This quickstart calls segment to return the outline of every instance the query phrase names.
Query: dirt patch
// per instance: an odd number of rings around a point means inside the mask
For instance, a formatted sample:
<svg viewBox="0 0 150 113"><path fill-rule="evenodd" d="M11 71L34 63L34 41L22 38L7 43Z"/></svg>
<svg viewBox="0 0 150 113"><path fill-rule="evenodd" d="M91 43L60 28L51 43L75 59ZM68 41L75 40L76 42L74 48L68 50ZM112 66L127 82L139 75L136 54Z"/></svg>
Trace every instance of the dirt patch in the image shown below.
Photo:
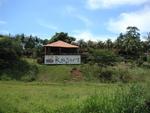
<svg viewBox="0 0 150 113"><path fill-rule="evenodd" d="M72 70L70 72L73 80L79 81L83 79L82 73L80 69L76 68L72 68Z"/></svg>

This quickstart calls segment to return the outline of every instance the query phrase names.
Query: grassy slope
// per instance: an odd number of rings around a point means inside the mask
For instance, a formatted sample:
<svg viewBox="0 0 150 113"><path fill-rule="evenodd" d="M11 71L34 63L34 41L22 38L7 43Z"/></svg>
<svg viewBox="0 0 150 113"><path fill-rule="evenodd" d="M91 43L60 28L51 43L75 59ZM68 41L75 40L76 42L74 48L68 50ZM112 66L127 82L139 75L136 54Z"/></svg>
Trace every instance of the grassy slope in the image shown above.
<svg viewBox="0 0 150 113"><path fill-rule="evenodd" d="M44 81L59 82L57 81L62 82L65 80L66 80L70 79L71 75L70 72L73 66L67 65L69 66L61 65L62 66L58 65L50 66L45 65L42 65L38 66L39 68L38 80Z"/></svg>
<svg viewBox="0 0 150 113"><path fill-rule="evenodd" d="M71 77L71 73L69 72L73 69L72 68L76 67L80 67L80 65L43 65L45 64L41 65L37 64L35 60L31 59L26 59L29 63L34 64L36 64L38 67L39 71L37 80L39 81L43 81L47 82L45 81L54 82L63 82L69 80Z"/></svg>

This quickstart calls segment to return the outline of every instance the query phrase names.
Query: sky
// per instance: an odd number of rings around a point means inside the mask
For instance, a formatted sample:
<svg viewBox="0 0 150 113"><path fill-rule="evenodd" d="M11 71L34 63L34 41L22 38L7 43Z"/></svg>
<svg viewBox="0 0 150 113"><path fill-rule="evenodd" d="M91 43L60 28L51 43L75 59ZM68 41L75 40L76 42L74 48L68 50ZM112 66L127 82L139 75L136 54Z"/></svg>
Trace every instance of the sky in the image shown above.
<svg viewBox="0 0 150 113"><path fill-rule="evenodd" d="M150 32L150 0L0 0L0 34L12 34L12 35L24 33L24 34L29 35L37 36L44 39L49 39L57 32L67 32L69 36L74 36L77 40L82 39L86 41L90 40L97 41L101 40L103 41L109 38L113 40L117 38L117 37L121 32L125 33L127 26L135 26L140 29L140 33L144 36L148 32Z"/></svg>

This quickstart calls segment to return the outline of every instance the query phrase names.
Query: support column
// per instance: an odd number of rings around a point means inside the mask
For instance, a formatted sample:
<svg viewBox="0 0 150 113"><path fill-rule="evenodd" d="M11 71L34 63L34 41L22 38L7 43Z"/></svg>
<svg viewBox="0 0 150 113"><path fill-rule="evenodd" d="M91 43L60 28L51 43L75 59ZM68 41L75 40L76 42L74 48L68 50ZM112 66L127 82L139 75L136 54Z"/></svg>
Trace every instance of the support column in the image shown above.
<svg viewBox="0 0 150 113"><path fill-rule="evenodd" d="M77 52L79 55L79 48L77 48Z"/></svg>
<svg viewBox="0 0 150 113"><path fill-rule="evenodd" d="M45 49L45 53L44 53L46 56L46 46L43 48Z"/></svg>
<svg viewBox="0 0 150 113"><path fill-rule="evenodd" d="M61 55L61 48L59 48L59 55Z"/></svg>

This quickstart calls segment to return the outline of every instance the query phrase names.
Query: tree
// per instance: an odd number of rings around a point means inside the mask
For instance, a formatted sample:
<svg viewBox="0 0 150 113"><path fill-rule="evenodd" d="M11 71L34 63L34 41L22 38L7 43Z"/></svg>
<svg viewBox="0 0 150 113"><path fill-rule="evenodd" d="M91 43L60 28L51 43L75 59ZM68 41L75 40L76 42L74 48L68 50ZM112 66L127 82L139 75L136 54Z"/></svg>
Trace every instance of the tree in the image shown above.
<svg viewBox="0 0 150 113"><path fill-rule="evenodd" d="M137 27L133 26L129 26L128 28L127 26L127 31L126 36L127 36L134 39L139 39L140 41L140 36L139 29Z"/></svg>
<svg viewBox="0 0 150 113"><path fill-rule="evenodd" d="M33 49L35 46L35 41L33 37L32 36L31 34L27 42L26 43L25 48L28 48Z"/></svg>
<svg viewBox="0 0 150 113"><path fill-rule="evenodd" d="M68 43L70 43L76 40L74 37L68 36L68 33L60 32L61 33L57 33L51 38L50 42L54 42L60 40L64 41Z"/></svg>
<svg viewBox="0 0 150 113"><path fill-rule="evenodd" d="M87 43L88 47L92 48L96 48L97 44L96 42L89 40Z"/></svg>
<svg viewBox="0 0 150 113"><path fill-rule="evenodd" d="M117 48L115 49L120 50L123 43L124 36L123 33L122 34L121 32L114 43L114 48Z"/></svg>
<svg viewBox="0 0 150 113"><path fill-rule="evenodd" d="M87 43L82 39L80 39L77 43L80 48L86 48L87 47Z"/></svg>
<svg viewBox="0 0 150 113"><path fill-rule="evenodd" d="M103 49L105 47L104 42L100 41L98 41L97 46L98 48Z"/></svg>
<svg viewBox="0 0 150 113"><path fill-rule="evenodd" d="M109 40L106 40L105 45L107 49L112 49L113 47L113 43L111 39L107 39Z"/></svg>
<svg viewBox="0 0 150 113"><path fill-rule="evenodd" d="M102 49L96 49L94 50L93 48L92 53L93 57L94 55L94 59L95 63L98 63L100 65L98 66L105 67L106 67L110 65L114 65L115 63L116 61L117 63L117 57L113 51Z"/></svg>
<svg viewBox="0 0 150 113"><path fill-rule="evenodd" d="M150 32L148 32L146 38L145 36L146 40L144 44L145 44L145 52L148 52L146 53L150 52Z"/></svg>
<svg viewBox="0 0 150 113"><path fill-rule="evenodd" d="M22 53L22 48L18 42L16 41L14 40L16 39L5 38L7 37L2 37L0 41L0 67L3 68L9 68L14 64L15 64L16 61L21 57Z"/></svg>
<svg viewBox="0 0 150 113"><path fill-rule="evenodd" d="M41 41L43 45L45 45L49 43L49 40L47 39L45 39Z"/></svg>
<svg viewBox="0 0 150 113"><path fill-rule="evenodd" d="M115 42L117 42L117 46L119 46L116 48L121 48L117 51L119 51L118 53L122 54L124 57L129 58L136 59L134 58L139 58L140 54L141 56L142 49L139 30L137 27L128 26L130 27L127 27L127 32L124 34L120 34L120 36L119 36L117 41Z"/></svg>

